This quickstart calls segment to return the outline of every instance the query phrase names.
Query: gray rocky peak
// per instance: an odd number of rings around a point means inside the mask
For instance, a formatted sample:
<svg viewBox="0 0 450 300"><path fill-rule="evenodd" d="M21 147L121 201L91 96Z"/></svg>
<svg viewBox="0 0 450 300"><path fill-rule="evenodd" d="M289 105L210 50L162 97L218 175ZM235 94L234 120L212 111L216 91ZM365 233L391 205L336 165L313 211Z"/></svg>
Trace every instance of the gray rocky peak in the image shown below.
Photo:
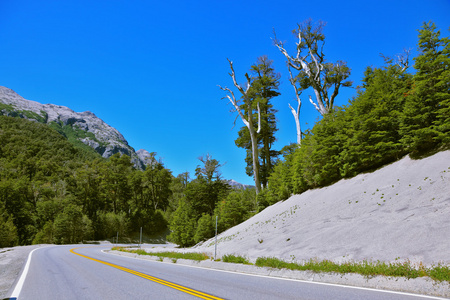
<svg viewBox="0 0 450 300"><path fill-rule="evenodd" d="M99 154L106 158L111 156L116 153L122 153L130 156L133 163L136 167L140 169L144 168L144 163L145 159L141 161L140 157L128 143L121 133L116 129L107 124L93 113L89 111L81 112L75 112L68 107L51 104L44 104L34 101L25 99L10 89L5 87L0 86L0 115L4 115L16 117L20 117L48 124L52 124L63 128L70 127L73 131L78 132L77 136L80 141L96 150Z"/></svg>

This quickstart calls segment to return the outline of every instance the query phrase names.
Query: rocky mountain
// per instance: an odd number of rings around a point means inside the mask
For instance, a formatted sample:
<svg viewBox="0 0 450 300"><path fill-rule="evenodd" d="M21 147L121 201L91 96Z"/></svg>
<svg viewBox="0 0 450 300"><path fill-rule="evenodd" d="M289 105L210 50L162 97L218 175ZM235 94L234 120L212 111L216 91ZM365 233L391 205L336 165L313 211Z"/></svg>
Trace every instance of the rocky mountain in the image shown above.
<svg viewBox="0 0 450 300"><path fill-rule="evenodd" d="M243 189L254 188L254 186L252 185L246 185L238 182L232 179L230 180L227 181L227 182L232 188L237 189Z"/></svg>
<svg viewBox="0 0 450 300"><path fill-rule="evenodd" d="M137 154L119 131L107 124L93 113L89 111L81 112L75 112L68 107L51 104L42 104L35 101L27 100L22 97L12 90L8 88L0 86L0 115L19 117L47 124L57 130L64 135L70 140L78 141L92 148L106 159L116 153L121 153L130 156L136 168L143 169L145 158L151 155L146 150L140 149Z"/></svg>

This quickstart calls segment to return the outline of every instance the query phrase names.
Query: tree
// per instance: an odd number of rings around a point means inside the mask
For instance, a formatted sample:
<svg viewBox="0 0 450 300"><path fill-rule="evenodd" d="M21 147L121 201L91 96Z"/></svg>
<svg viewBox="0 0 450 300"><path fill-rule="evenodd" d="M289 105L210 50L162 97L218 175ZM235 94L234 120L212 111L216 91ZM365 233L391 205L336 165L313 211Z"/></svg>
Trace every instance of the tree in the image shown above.
<svg viewBox="0 0 450 300"><path fill-rule="evenodd" d="M276 197L276 201L289 199L288 198L292 195L293 189L291 180L292 176L291 171L292 162L295 151L300 145L294 143L285 146L280 150L283 159L278 161L274 168L274 170L269 178L270 189Z"/></svg>
<svg viewBox="0 0 450 300"><path fill-rule="evenodd" d="M198 158L203 164L203 167L199 165L197 166L195 175L196 175L198 179L201 178L205 179L208 184L210 184L214 181L217 181L221 179L221 174L219 168L223 166L223 164L220 164L218 160L212 158L211 154L207 154L206 157L202 156Z"/></svg>
<svg viewBox="0 0 450 300"><path fill-rule="evenodd" d="M219 233L239 224L244 221L253 207L253 201L249 202L245 201L244 195L244 191L234 191L228 195L227 198L222 200L217 206L215 214L219 216L219 221L218 225Z"/></svg>
<svg viewBox="0 0 450 300"><path fill-rule="evenodd" d="M171 218L171 214L175 211L178 206L179 201L184 198L185 195L184 192L189 182L190 177L188 172L180 173L180 174L173 178L170 187L171 191L171 195L169 198L169 202L168 207L165 212L166 214L167 219L170 223Z"/></svg>
<svg viewBox="0 0 450 300"><path fill-rule="evenodd" d="M213 219L216 220L211 215L204 213L200 219L198 221L197 228L194 237L194 241L197 243L206 240L211 237L214 236L214 226Z"/></svg>
<svg viewBox="0 0 450 300"><path fill-rule="evenodd" d="M149 199L150 199L153 206L154 210L159 209L165 210L169 203L169 197L171 196L172 192L170 188L170 185L172 178L170 171L165 168L163 164L158 162L147 167L144 173L144 180L143 184L147 191Z"/></svg>
<svg viewBox="0 0 450 300"><path fill-rule="evenodd" d="M289 107L294 117L295 123L296 123L297 141L297 145L300 146L301 144L302 134L300 120L300 111L302 103L300 96L302 92L302 90L301 89L297 87L297 82L295 78L293 76L289 64L287 64L289 73L290 75L289 80L294 89L296 97L297 105L297 109L294 109L289 103Z"/></svg>
<svg viewBox="0 0 450 300"><path fill-rule="evenodd" d="M112 209L115 214L121 211L129 211L129 205L128 200L132 198L131 189L128 180L129 176L131 173L133 164L132 163L130 157L124 154L117 153L110 157L108 162L104 180L103 180L107 194L108 200L112 202Z"/></svg>
<svg viewBox="0 0 450 300"><path fill-rule="evenodd" d="M199 159L203 164L203 166L198 165L196 169L196 178L188 184L184 192L185 193L187 201L192 207L198 219L204 212L212 216L216 206L220 199L227 196L229 189L229 185L225 182L221 180L221 176L219 168L222 166L216 159L213 159L209 154L205 157L200 157Z"/></svg>
<svg viewBox="0 0 450 300"><path fill-rule="evenodd" d="M405 99L412 82L412 75L406 73L404 68L394 63L393 59L385 57L385 66L381 68L368 67L364 73L363 86L359 88L357 96L350 101L350 105L346 109L342 127L345 133L341 131L340 135L345 135L345 141L343 150L339 155L342 163L341 172L342 177L351 177L363 171L369 170L397 160L405 154L404 148L400 141L401 137L399 132L401 116L404 108Z"/></svg>
<svg viewBox="0 0 450 300"><path fill-rule="evenodd" d="M450 142L449 134L450 130L450 47L449 38L440 38L440 31L436 29L436 25L433 22L423 23L422 29L419 30L419 41L418 46L420 55L415 58L415 63L414 67L417 71L414 77L414 85L407 97L402 121L401 132L403 136L402 141L408 151L418 154L434 148L441 142Z"/></svg>
<svg viewBox="0 0 450 300"><path fill-rule="evenodd" d="M56 218L54 224L54 236L55 242L59 244L76 243L80 242L84 239L91 237L91 222L86 215L83 215L80 207L73 204L70 204L64 208L64 209Z"/></svg>
<svg viewBox="0 0 450 300"><path fill-rule="evenodd" d="M16 246L17 245L19 240L18 237L17 233L17 229L13 223L12 219L8 216L7 216L5 208L1 208L0 216L0 248ZM2 205L0 201L0 208Z"/></svg>
<svg viewBox="0 0 450 300"><path fill-rule="evenodd" d="M253 167L256 194L260 193L261 187L259 169L259 162L257 134L259 134L261 127L261 114L259 102L257 105L258 113L258 128L259 129L255 130L254 125L255 121L253 115L254 110L251 99L249 93L250 88L251 84L251 80L247 73L245 75L247 82L245 89L237 83L232 61L228 59L230 66L231 71L230 75L233 81L234 86L237 88L242 95L243 99L243 104L246 110L242 111L241 105L239 100L237 100L232 90L226 87L219 87L228 93L226 96L234 108L232 111L236 111L245 125L249 131L251 142L252 151Z"/></svg>
<svg viewBox="0 0 450 300"><path fill-rule="evenodd" d="M316 25L310 19L302 23L292 32L298 37L297 52L295 57L288 54L284 47L284 43L277 39L276 34L274 38L274 43L286 58L289 66L299 71L298 75L291 82L296 89L296 94L299 95L295 83L299 84L300 89L304 90L311 87L314 91L316 102L309 96L310 101L322 116L328 113L333 109L335 97L337 96L341 86L348 87L353 83L345 80L350 76L350 70L345 61L339 61L335 63L326 62L323 50L325 35L322 33L325 22L319 21ZM332 93L329 97L329 89L332 89Z"/></svg>
<svg viewBox="0 0 450 300"><path fill-rule="evenodd" d="M221 179L221 174L219 169L222 165L218 160L214 159L209 154L198 158L204 165L198 165L196 169L196 178L188 183L185 189L183 190L184 198L179 199L178 207L171 217L170 228L172 232L168 238L183 247L191 245L208 237L211 228L208 224L208 218L211 219L218 202L225 198L229 192L229 185ZM186 173L178 177L181 181L187 182L188 174Z"/></svg>
<svg viewBox="0 0 450 300"><path fill-rule="evenodd" d="M260 110L260 124L258 124L261 128L257 138L259 155L260 173L260 178L262 186L266 188L269 176L273 169L273 165L274 161L278 155L278 151L272 150L272 146L276 139L274 134L277 130L275 114L277 112L273 107L271 100L280 94L278 91L280 75L276 73L272 65L273 61L269 60L266 56L262 56L257 59L256 63L251 66L250 73L251 86L248 94L254 110L259 104ZM239 132L239 137L235 141L237 146L247 150L246 162L247 162L246 172L249 176L253 176L253 165L252 146L249 131L244 125ZM241 108L247 113L245 104L241 104Z"/></svg>
<svg viewBox="0 0 450 300"><path fill-rule="evenodd" d="M169 241L171 241L177 244L182 247L191 246L195 243L194 237L196 229L196 222L195 214L190 205L184 200L180 200L179 205L175 212L173 214L170 226L171 234L167 237Z"/></svg>

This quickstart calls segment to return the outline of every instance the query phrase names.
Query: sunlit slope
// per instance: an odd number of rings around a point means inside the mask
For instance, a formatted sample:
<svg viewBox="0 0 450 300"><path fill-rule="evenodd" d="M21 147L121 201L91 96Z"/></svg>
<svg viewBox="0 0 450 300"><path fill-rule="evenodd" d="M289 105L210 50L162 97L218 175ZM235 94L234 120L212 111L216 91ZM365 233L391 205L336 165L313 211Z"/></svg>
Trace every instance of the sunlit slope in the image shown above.
<svg viewBox="0 0 450 300"><path fill-rule="evenodd" d="M399 258L423 262L427 264L450 261L450 151L445 151L421 160L413 160L407 157L372 173L362 174L347 180L342 180L331 186L306 192L269 207L257 215L243 223L226 231L218 236L218 255L232 253L247 256L252 260L262 256L273 256L287 260L300 260L313 258L339 260L375 260L392 261ZM195 248L201 251L214 252L214 238Z"/></svg>

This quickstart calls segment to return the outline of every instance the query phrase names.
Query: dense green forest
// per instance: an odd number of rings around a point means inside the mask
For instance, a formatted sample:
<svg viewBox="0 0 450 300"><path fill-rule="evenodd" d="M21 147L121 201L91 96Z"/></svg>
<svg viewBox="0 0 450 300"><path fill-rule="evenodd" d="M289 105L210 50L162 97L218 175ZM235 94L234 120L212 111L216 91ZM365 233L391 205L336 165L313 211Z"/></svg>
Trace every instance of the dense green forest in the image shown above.
<svg viewBox="0 0 450 300"><path fill-rule="evenodd" d="M116 154L106 161L89 151L77 148L58 132L46 125L24 119L1 116L0 121L0 237L0 246L37 243L75 243L83 240L112 238L118 232L121 237L125 237L142 226L150 234L164 230L168 226L162 212L168 208L171 194L170 185L173 176L155 159L145 171L135 170L132 166L129 156Z"/></svg>
<svg viewBox="0 0 450 300"><path fill-rule="evenodd" d="M129 156L117 154L107 159L101 158L94 152L70 143L63 134L47 125L19 118L0 116L0 247L38 243L77 243L82 241L112 239L118 235L121 242L137 241L141 226L145 236L150 237L166 232L170 221L174 230L171 236L174 241L186 246L211 236L212 224L207 224L208 216L218 213L222 221L219 229L224 230L243 221L254 207L255 195L250 191L232 191L226 182L221 179L219 171L220 164L209 156L200 159L202 164L197 167L195 180L189 180L189 174L184 173L175 178L154 155L148 160L145 171L134 169ZM177 235L180 231L176 229L178 225L188 228L184 221L183 216L193 227L193 235L181 240ZM236 210L236 214L227 207ZM224 201L229 196L231 201Z"/></svg>
<svg viewBox="0 0 450 300"><path fill-rule="evenodd" d="M221 163L208 155L201 157L193 179L186 172L175 177L154 155L149 159L145 170L135 170L128 156L117 154L107 159L102 158L89 148L70 138L64 129L18 118L0 116L0 247L38 243L77 243L82 241L111 239L118 234L121 242L136 240L141 227L148 238L171 230L168 239L182 246L189 246L213 236L216 216L218 216L218 231L223 231L242 222L271 204L307 190L328 185L341 179L374 170L407 154L417 157L450 148L450 38L440 36L440 32L432 22L424 24L419 31L418 54L414 59L414 70L405 68L394 59L385 57L385 65L378 67L367 67L355 97L345 107L329 106L326 114L309 130L302 134L301 144L290 144L278 152L271 148L277 131L275 112L270 100L278 95L279 77L266 57L260 57L250 69L249 81L252 85L247 96L253 110L260 102L262 131L258 138L260 173L262 190L257 196L254 189L233 190L220 175ZM239 132L236 145L247 150L247 173L252 174L253 159L248 131L244 126ZM337 80L330 66L331 74L328 80ZM302 83L306 88L309 83L302 77ZM254 126L258 123L256 114Z"/></svg>

